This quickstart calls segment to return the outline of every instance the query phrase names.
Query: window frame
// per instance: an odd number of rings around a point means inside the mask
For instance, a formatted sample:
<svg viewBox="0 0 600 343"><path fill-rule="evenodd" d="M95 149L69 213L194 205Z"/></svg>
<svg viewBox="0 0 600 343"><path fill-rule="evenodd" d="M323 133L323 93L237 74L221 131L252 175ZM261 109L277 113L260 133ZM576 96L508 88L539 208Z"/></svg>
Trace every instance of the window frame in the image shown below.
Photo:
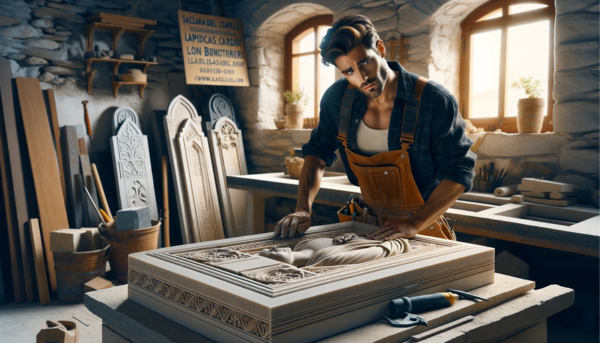
<svg viewBox="0 0 600 343"><path fill-rule="evenodd" d="M475 126L484 127L488 132L500 128L503 132L512 133L518 132L517 128L516 117L505 117L507 96L506 92L508 85L506 80L508 28L512 26L526 24L549 19L549 59L548 82L547 86L548 96L546 100L547 110L543 123L542 132L553 131L553 101L554 47L555 7L553 0L492 0L478 8L465 18L461 24L462 35L461 40L460 102L459 107L464 119L470 119ZM470 90L471 84L471 67L472 51L470 47L472 34L501 29L501 45L498 112L496 117L484 118L470 118L471 100ZM535 3L547 5L547 7L525 12L509 15L509 7L513 4ZM495 10L502 9L502 17L476 22Z"/></svg>
<svg viewBox="0 0 600 343"><path fill-rule="evenodd" d="M320 62L320 54L318 38L318 26L331 26L333 23L333 15L329 14L312 17L302 22L292 29L289 33L285 35L285 63L284 80L285 90L291 90L293 87L293 74L292 76L293 70L292 61L294 56L302 56L314 54L315 59L315 74L314 111L314 118L319 119L319 106L318 97L320 90L319 74L322 67L323 67ZM299 35L312 27L315 31L315 50L310 52L295 54L292 53L292 44L294 39Z"/></svg>

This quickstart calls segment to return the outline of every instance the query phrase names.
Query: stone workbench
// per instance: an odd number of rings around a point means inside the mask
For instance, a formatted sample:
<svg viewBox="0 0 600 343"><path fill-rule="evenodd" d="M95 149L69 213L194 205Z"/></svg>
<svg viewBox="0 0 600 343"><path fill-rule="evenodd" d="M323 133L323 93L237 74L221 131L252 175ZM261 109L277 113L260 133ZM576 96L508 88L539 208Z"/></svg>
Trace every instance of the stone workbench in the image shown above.
<svg viewBox="0 0 600 343"><path fill-rule="evenodd" d="M558 207L525 202L519 204L511 203L510 197L497 197L493 194L469 192L461 195L455 204L446 212L446 216L455 220L456 224L454 229L459 232L502 240L598 257L600 250L600 217L598 208L584 205L577 205L566 207ZM264 233L264 198L275 196L297 198L298 180L281 173L268 173L237 176L227 176L228 187L248 191L248 234ZM360 196L360 188L351 184L344 173L325 172L320 189L314 202L341 207L344 206L350 195Z"/></svg>
<svg viewBox="0 0 600 343"><path fill-rule="evenodd" d="M467 300L460 300L449 307L421 314L429 323L429 327L417 326L406 328L394 328L381 321L366 325L323 340L328 343L357 342L404 342L421 338L420 342L431 343L454 342L546 342L546 319L551 316L571 306L574 301L574 290L555 285L536 290L533 282L503 275L496 274L494 283L471 291L473 294L488 298L491 302L475 302ZM85 304L88 309L103 320L102 342L142 342L146 343L157 342L214 342L132 301L127 299L127 286L123 285L109 289L86 293ZM439 333L428 338L424 337L435 328L454 322L468 316L474 316L473 320Z"/></svg>

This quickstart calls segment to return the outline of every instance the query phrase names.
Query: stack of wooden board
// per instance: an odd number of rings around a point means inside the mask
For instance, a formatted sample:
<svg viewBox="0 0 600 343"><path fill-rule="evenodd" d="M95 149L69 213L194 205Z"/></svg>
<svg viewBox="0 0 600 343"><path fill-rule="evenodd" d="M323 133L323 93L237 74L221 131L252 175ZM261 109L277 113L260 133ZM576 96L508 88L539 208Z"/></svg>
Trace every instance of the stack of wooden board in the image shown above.
<svg viewBox="0 0 600 343"><path fill-rule="evenodd" d="M532 178L523 178L522 183L518 186L518 190L520 191L524 201L548 205L565 207L577 204L577 199L574 192L575 190L573 185L564 183Z"/></svg>

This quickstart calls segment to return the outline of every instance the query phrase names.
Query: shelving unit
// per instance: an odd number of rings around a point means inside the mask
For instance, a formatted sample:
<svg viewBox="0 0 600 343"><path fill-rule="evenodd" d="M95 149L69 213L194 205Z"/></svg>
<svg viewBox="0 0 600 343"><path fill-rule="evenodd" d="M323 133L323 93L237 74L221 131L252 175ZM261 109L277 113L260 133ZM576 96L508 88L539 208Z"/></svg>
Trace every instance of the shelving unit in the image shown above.
<svg viewBox="0 0 600 343"><path fill-rule="evenodd" d="M107 30L112 32L112 50L117 53L119 40L124 33L133 33L138 35L138 56L143 56L145 44L149 38L155 31L142 28L139 26L150 25L156 25L156 21L101 13L101 14L90 17L87 20L104 20L108 19L113 21L113 23L101 22L95 22L89 23L86 27L86 51L89 52L93 51L93 35L98 30ZM141 99L148 82L130 82L118 81L118 69L121 64L132 64L141 66L143 74L146 74L148 67L159 63L136 60L131 60L92 58L87 58L86 63L88 94L93 95L93 79L98 70L92 69L92 64L96 62L113 64L113 71L112 75L113 81L113 94L116 99L121 85L137 85ZM117 25L114 21L122 23L132 22L137 27L127 26L127 24Z"/></svg>

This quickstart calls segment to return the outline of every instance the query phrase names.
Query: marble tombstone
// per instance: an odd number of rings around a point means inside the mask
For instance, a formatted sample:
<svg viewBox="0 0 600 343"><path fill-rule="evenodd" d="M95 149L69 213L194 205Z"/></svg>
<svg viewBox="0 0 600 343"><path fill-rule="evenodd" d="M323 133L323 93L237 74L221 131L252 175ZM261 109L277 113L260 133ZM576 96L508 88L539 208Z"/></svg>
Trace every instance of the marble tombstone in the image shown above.
<svg viewBox="0 0 600 343"><path fill-rule="evenodd" d="M379 320L381 313L385 313L388 301L393 298L444 291L448 288L470 290L494 282L494 249L486 247L422 236L409 240L401 239L389 242L367 240L362 237L375 227L354 221L310 228L303 236L285 239L275 238L269 233L204 242L138 253L129 255L128 298L186 327L214 340L226 342L308 342L320 339Z"/></svg>

